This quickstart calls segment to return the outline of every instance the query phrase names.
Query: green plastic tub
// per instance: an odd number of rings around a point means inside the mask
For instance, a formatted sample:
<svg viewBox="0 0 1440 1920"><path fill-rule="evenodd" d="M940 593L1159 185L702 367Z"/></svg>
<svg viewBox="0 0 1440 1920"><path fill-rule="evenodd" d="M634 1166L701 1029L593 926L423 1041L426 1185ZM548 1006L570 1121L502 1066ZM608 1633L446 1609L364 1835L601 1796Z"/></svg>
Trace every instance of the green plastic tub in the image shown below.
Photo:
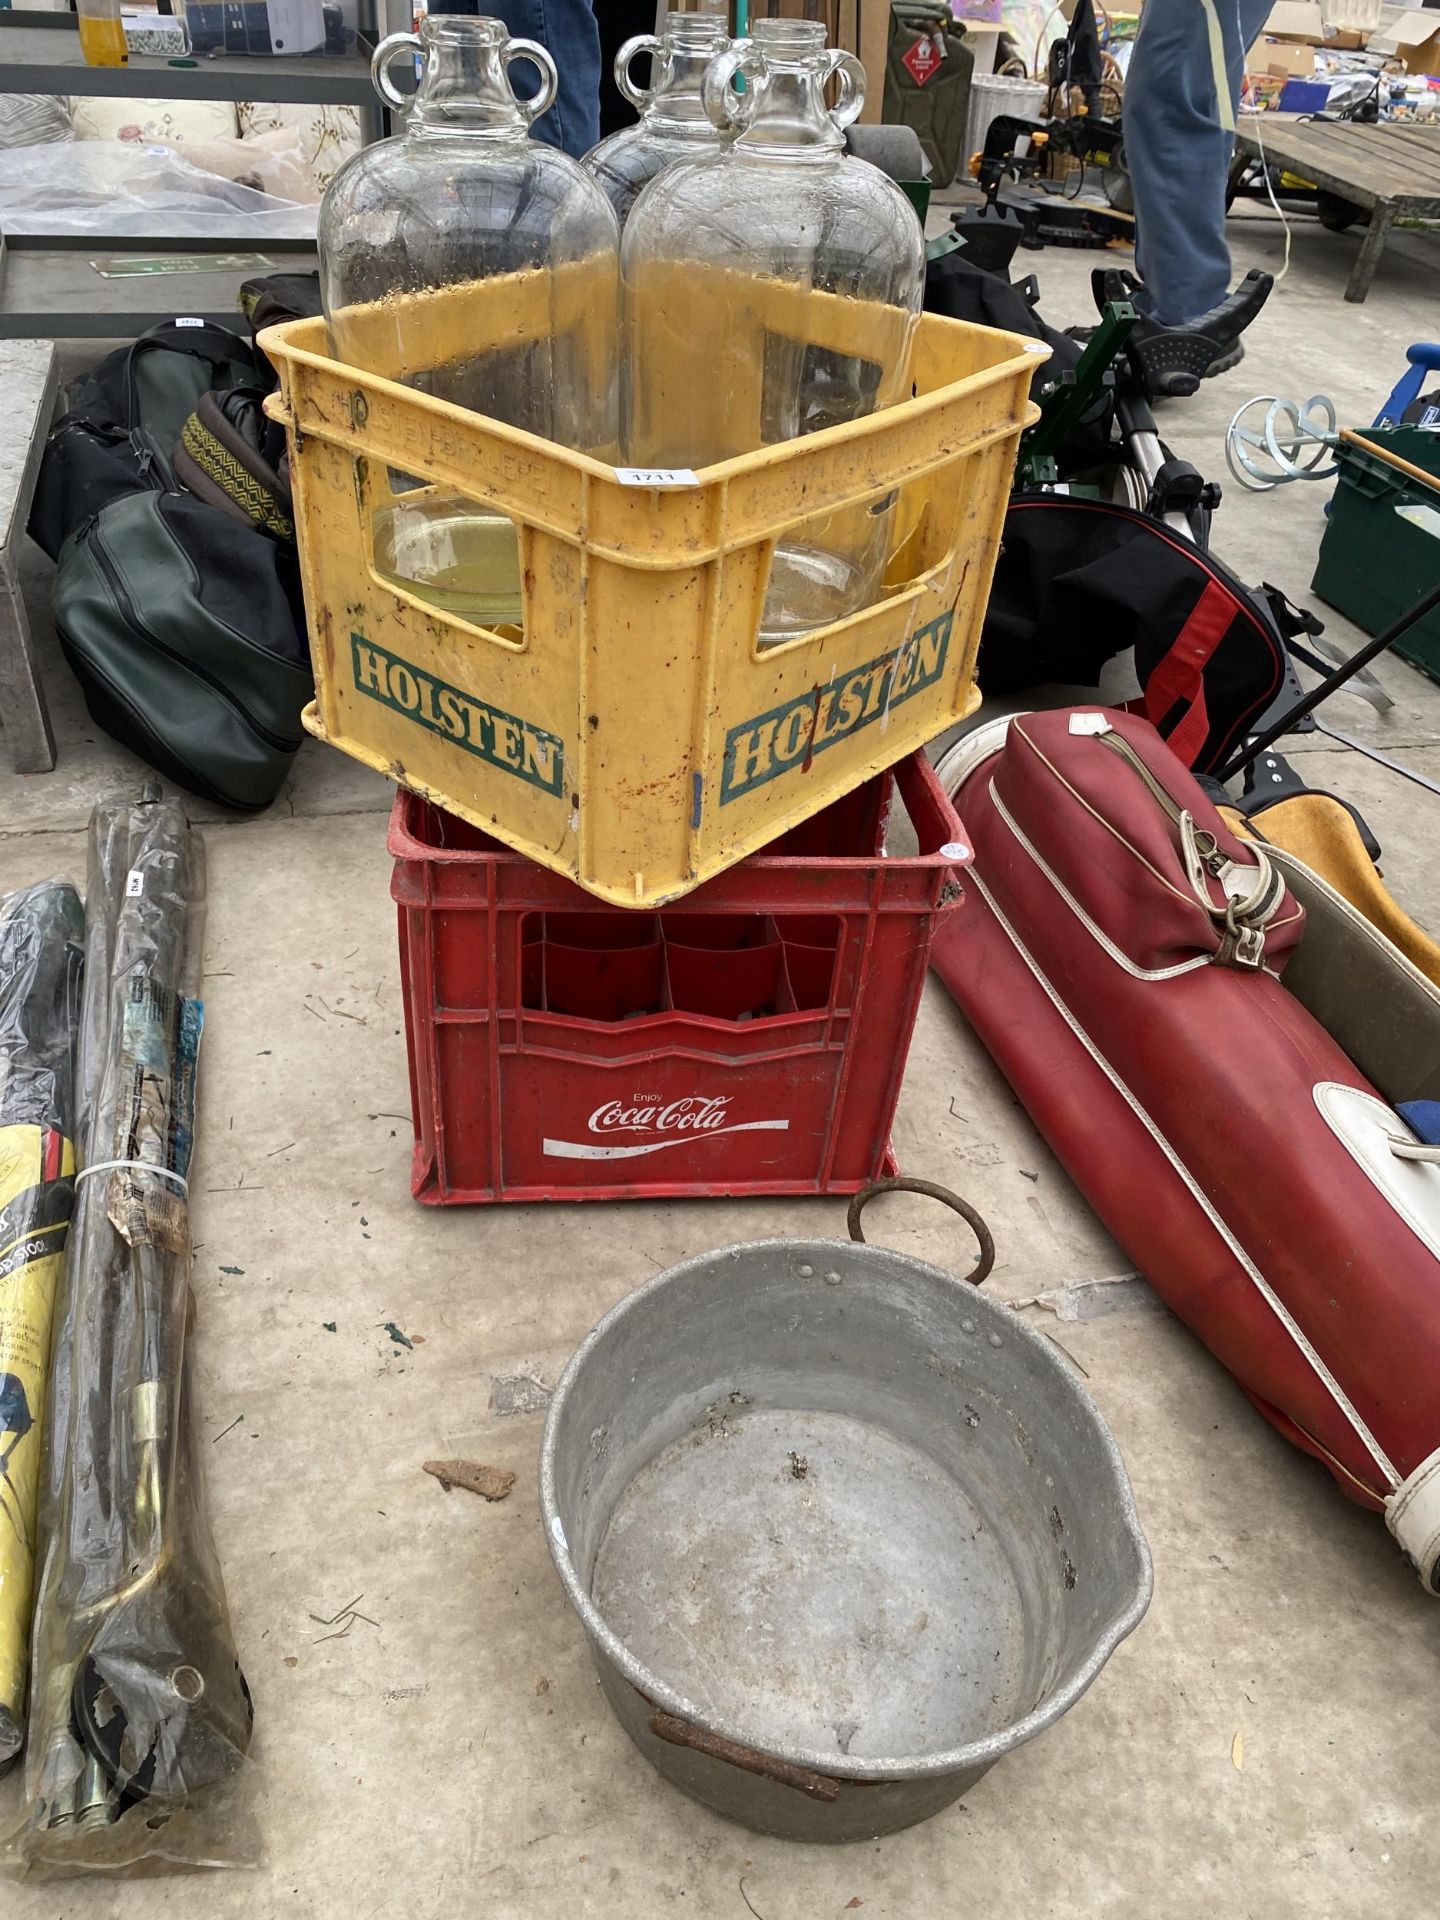
<svg viewBox="0 0 1440 1920"><path fill-rule="evenodd" d="M1366 440L1436 477L1429 482L1403 472L1363 446L1344 441L1338 449L1338 482L1312 583L1315 594L1370 634L1376 634L1404 613L1440 576L1440 433L1416 426L1367 430ZM1402 636L1393 649L1436 681L1440 681L1440 610L1436 610Z"/></svg>

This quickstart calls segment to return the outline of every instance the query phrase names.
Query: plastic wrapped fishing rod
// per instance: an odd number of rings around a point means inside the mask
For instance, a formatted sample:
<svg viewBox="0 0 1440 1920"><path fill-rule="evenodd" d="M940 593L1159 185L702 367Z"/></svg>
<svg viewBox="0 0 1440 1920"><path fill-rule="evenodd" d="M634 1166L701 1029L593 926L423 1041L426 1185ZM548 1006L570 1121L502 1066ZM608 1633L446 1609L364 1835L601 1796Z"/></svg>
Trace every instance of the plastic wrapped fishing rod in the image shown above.
<svg viewBox="0 0 1440 1920"><path fill-rule="evenodd" d="M56 1331L41 1522L48 1541L34 1628L32 1703L22 1824L10 1841L10 1861L32 1876L101 1871L148 1873L186 1866L251 1864L258 1850L246 1776L252 1718L249 1694L235 1654L222 1580L205 1516L191 1424L185 1350L191 1302L187 1171L191 1157L204 891L204 848L180 809L148 794L140 803L104 802L92 815L85 938L86 971L78 1070L80 1167L63 1310Z"/></svg>
<svg viewBox="0 0 1440 1920"><path fill-rule="evenodd" d="M74 1063L84 917L78 893L67 881L49 881L0 898L0 1772L12 1763L23 1741L35 1578L37 1505L52 1322L73 1203Z"/></svg>

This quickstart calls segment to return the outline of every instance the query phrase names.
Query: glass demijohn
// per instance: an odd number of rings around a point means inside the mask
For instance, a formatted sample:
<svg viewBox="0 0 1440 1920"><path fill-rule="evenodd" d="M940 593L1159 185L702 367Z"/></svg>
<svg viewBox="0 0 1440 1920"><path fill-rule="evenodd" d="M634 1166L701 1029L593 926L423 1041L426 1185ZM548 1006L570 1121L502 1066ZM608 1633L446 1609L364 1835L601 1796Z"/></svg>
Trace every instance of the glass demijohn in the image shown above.
<svg viewBox="0 0 1440 1920"><path fill-rule="evenodd" d="M639 192L657 173L673 162L718 149L728 135L712 122L701 99L702 80L711 60L731 47L723 19L712 14L667 13L658 34L632 37L620 49L613 68L619 92L641 113L638 123L606 137L586 155L583 164L596 176L615 210L622 227ZM636 59L647 52L652 56L652 85L647 91L636 83L630 70Z"/></svg>
<svg viewBox="0 0 1440 1920"><path fill-rule="evenodd" d="M924 250L921 226L903 190L873 167L844 153L844 130L863 104L865 72L851 55L826 48L821 24L780 18L753 22L753 40L718 56L707 70L701 93L712 121L739 129L729 147L669 168L640 194L626 223L621 253L626 362L624 457L640 468L697 468L858 418L909 396L909 359L923 292ZM784 532L773 555L761 623L761 645L776 644L858 611L879 596L893 536L895 495L884 493ZM838 103L827 110L824 90L833 77L839 84Z"/></svg>
<svg viewBox="0 0 1440 1920"><path fill-rule="evenodd" d="M334 354L343 361L560 444L613 460L617 449L618 386L615 347L618 226L594 178L569 156L530 137L530 125L553 101L557 78L549 53L534 42L510 38L502 21L483 17L430 14L417 34L395 33L378 44L371 64L377 89L392 109L409 109L403 132L354 155L331 182L318 216L322 298ZM521 612L519 551L514 523L460 493L393 472L368 476L375 489L371 523L376 570L418 598L488 627L517 622ZM507 68L518 58L532 61L542 75L538 94L521 102L510 87ZM410 100L395 87L389 67L401 56L420 65L419 89Z"/></svg>

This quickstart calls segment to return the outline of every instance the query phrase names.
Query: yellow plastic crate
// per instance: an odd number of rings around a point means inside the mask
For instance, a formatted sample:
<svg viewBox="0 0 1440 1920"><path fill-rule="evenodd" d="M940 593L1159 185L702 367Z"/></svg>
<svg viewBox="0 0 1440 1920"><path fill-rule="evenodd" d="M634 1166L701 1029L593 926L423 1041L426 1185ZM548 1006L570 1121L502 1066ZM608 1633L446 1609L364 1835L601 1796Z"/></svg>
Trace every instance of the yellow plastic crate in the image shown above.
<svg viewBox="0 0 1440 1920"><path fill-rule="evenodd" d="M318 696L304 718L310 731L606 900L632 907L680 897L867 780L975 708L974 661L1020 432L1032 416L1028 389L1042 346L1017 336L925 315L912 352L915 397L862 420L723 461L681 486L634 484L615 468L332 359L323 321L291 322L261 336L281 380L267 407L289 430L292 484ZM518 523L524 628L493 631L440 613L376 573L370 524L393 469L502 511ZM762 651L756 638L776 536L821 514L873 502L898 489L897 542L884 600L855 616ZM430 364L552 332L586 294L521 275L413 299L425 309ZM809 295L804 316L777 309L767 321L843 352L861 352L893 318L826 295ZM376 309L371 365L384 369L397 334L392 308Z"/></svg>

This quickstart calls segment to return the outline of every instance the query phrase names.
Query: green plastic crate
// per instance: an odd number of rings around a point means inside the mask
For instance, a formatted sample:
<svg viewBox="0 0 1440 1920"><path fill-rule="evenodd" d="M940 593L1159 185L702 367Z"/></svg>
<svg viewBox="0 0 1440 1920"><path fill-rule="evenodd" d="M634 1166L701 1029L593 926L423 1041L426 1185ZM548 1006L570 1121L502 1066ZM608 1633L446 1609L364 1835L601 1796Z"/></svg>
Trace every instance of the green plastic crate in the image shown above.
<svg viewBox="0 0 1440 1920"><path fill-rule="evenodd" d="M1338 481L1311 586L1317 595L1369 634L1377 634L1399 617L1440 577L1440 433L1413 426L1367 430L1366 439L1436 476L1433 484L1403 473L1356 444L1345 442L1338 447ZM1400 638L1394 650L1435 680L1440 681L1440 612L1438 608Z"/></svg>

